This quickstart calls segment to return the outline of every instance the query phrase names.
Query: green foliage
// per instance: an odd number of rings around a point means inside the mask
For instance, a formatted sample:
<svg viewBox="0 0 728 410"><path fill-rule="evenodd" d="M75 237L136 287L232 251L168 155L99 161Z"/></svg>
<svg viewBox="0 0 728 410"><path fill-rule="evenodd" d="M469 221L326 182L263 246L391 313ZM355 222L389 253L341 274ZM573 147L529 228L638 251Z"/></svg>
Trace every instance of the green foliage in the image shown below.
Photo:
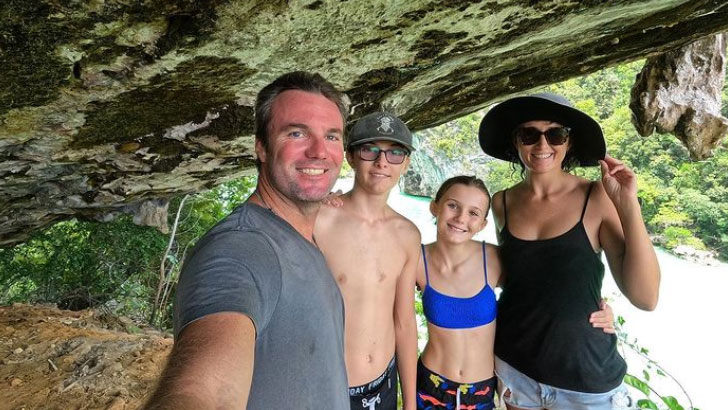
<svg viewBox="0 0 728 410"><path fill-rule="evenodd" d="M650 389L647 383L631 375L627 374L624 378L624 382L628 385L638 390L647 396L650 394Z"/></svg>
<svg viewBox="0 0 728 410"><path fill-rule="evenodd" d="M728 74L728 70L726 70L726 76L724 86L722 92L722 106L721 113L723 117L728 117L728 85Z"/></svg>
<svg viewBox="0 0 728 410"><path fill-rule="evenodd" d="M687 245L699 249L710 249L715 251L724 259L728 258L728 176L724 171L728 165L728 150L725 143L714 151L713 157L703 161L692 161L683 145L672 135L653 135L644 139L637 134L631 122L631 112L628 107L630 89L634 78L641 66L641 62L606 69L588 76L548 87L553 91L561 92L590 114L596 113L603 127L610 155L622 160L636 172L639 183L639 196L642 206L643 216L650 232L660 245L672 249L679 245Z"/></svg>
<svg viewBox="0 0 728 410"><path fill-rule="evenodd" d="M699 410L692 406L692 402L689 396L677 379L667 372L656 362L650 358L648 349L639 345L636 339L632 339L624 330L625 319L621 316L618 316L615 327L617 334L619 347L622 351L622 357L628 357L627 353L634 353L641 358L644 364L640 378L632 374L626 374L623 380L625 384L633 388L645 396L637 401L638 408L643 409L653 409L684 410L684 408L674 396L662 394L654 387L656 378L667 379L673 382L684 396L689 404L689 409L694 410Z"/></svg>
<svg viewBox="0 0 728 410"><path fill-rule="evenodd" d="M699 239L694 237L691 231L686 228L677 226L668 226L663 232L664 237L662 241L668 248L673 249L680 245L687 245L700 250L704 250L705 246Z"/></svg>
<svg viewBox="0 0 728 410"><path fill-rule="evenodd" d="M628 106L630 97L629 90L634 82L635 76L644 64L642 60L606 69L587 76L575 78L545 87L548 91L560 94L572 101L576 107L601 120L605 120L613 115L616 109Z"/></svg>
<svg viewBox="0 0 728 410"><path fill-rule="evenodd" d="M578 108L598 119L603 128L610 155L623 161L637 173L640 198L644 220L655 243L669 249L683 244L697 249L715 251L721 259L728 259L728 172L728 140L714 151L714 157L701 161L691 161L686 148L674 136L657 134L644 138L638 135L631 121L631 112L628 106L633 82L643 63L637 61L545 87L545 90L564 95ZM478 112L422 133L433 148L444 153L451 162L463 164L463 172L473 172L482 177L493 194L521 181L521 168L512 164L479 156L480 150L476 136L483 113ZM601 178L597 167L587 169L579 168L571 172L593 180ZM728 87L724 87L723 114L728 115ZM481 168L473 164L483 159Z"/></svg>
<svg viewBox="0 0 728 410"><path fill-rule="evenodd" d="M129 217L122 217L110 223L103 223L73 220L59 223L34 235L32 239L11 249L0 249L0 286L6 290L0 297L0 304L16 301L54 302L65 308L78 309L105 303L111 300L119 302L135 298L147 280L146 273L155 266L157 257L164 249L164 236L155 231L134 225ZM134 312L139 306L130 305L128 312Z"/></svg>
<svg viewBox="0 0 728 410"><path fill-rule="evenodd" d="M218 222L232 212L234 208L246 200L253 190L257 182L256 176L252 176L229 181L216 187L212 190L196 194L183 203L182 197L175 199L170 206L169 216L171 226L175 217L179 213L180 218L178 228L167 253L159 255L160 260L164 257L164 264L161 270L158 264L156 283L157 291L149 291L155 294L146 300L154 300L154 306L151 310L149 317L149 322L161 328L169 328L171 325L174 288L187 253L202 236ZM164 277L160 279L158 272L163 269Z"/></svg>
<svg viewBox="0 0 728 410"><path fill-rule="evenodd" d="M675 397L671 396L664 396L666 397L662 397L663 402L667 405L670 410L684 410L684 407L680 405Z"/></svg>
<svg viewBox="0 0 728 410"><path fill-rule="evenodd" d="M628 106L633 82L642 65L641 60L544 87L548 91L564 95L578 108L598 119L603 128L610 155L623 161L637 173L640 199L645 222L656 243L669 249L682 245L715 251L723 260L728 259L728 172L728 142L724 141L714 152L714 157L701 161L691 160L686 149L674 136L657 134L644 138L638 135L631 121L631 112ZM496 192L521 181L520 169L502 161L490 161L485 164L486 173L485 180L492 192ZM435 143L456 161L462 159L457 143L478 134L477 128L473 128L471 116L446 127L452 135ZM577 168L574 173L592 179L600 178L598 168L583 169ZM723 113L728 114L728 87L724 87ZM466 130L467 134L457 135L458 130Z"/></svg>
<svg viewBox="0 0 728 410"><path fill-rule="evenodd" d="M645 399L641 399L637 401L638 408L641 409L647 409L658 410L657 406L653 401Z"/></svg>
<svg viewBox="0 0 728 410"><path fill-rule="evenodd" d="M61 308L78 309L103 305L114 309L117 313L144 320L150 313L151 306L158 284L161 261L171 238L152 228L134 225L130 216L122 216L109 223L73 220L61 222L35 234L30 240L11 249L0 249L0 305L18 301L57 303ZM165 260L166 269L175 282L187 250L209 229L249 195L256 182L255 178L249 177L228 182L208 191L192 196L185 205L171 249ZM165 328L172 317L169 303L157 323ZM177 197L171 204L169 213L171 226L182 199Z"/></svg>
<svg viewBox="0 0 728 410"><path fill-rule="evenodd" d="M482 117L482 113L477 112L462 117L455 121L451 122L446 126L426 131L427 139L433 143L436 150L443 152L450 158L459 158L461 159L470 153L480 151L477 139L473 137L478 135L479 123Z"/></svg>
<svg viewBox="0 0 728 410"><path fill-rule="evenodd" d="M486 164L487 176L484 180L491 194L492 194L505 189L521 181L521 169L514 164L495 160L496 161L491 161Z"/></svg>
<svg viewBox="0 0 728 410"><path fill-rule="evenodd" d="M691 221L689 215L680 211L677 205L677 202L673 200L661 204L657 214L648 222L652 225L661 228L666 228L679 226L680 227L685 226Z"/></svg>
<svg viewBox="0 0 728 410"><path fill-rule="evenodd" d="M348 162L349 161L343 161L340 173L340 177L342 178L346 178L353 177L353 174L354 176L353 170Z"/></svg>
<svg viewBox="0 0 728 410"><path fill-rule="evenodd" d="M191 197L186 204L181 215L180 224L175 241L185 248L193 246L196 241L215 224L231 212L237 206L246 200L257 182L256 176L252 176L229 181L216 187L211 190L199 193ZM177 198L171 202L169 212L171 225L174 216L177 212L182 198ZM181 253L174 262L179 263L182 259Z"/></svg>

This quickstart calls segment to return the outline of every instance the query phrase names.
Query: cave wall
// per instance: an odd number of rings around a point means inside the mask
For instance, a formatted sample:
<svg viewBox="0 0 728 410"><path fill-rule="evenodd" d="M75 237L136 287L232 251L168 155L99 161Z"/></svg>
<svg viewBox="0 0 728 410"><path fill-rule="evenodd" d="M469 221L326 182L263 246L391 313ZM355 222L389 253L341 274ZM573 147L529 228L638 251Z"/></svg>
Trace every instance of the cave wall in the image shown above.
<svg viewBox="0 0 728 410"><path fill-rule="evenodd" d="M728 5L723 1L633 0L593 1L521 0L439 1L341 1L145 0L129 2L120 0L6 0L0 3L0 208L0 247L22 242L30 232L58 220L73 217L104 219L117 212L150 208L141 204L153 200L153 209L165 208L165 198L206 189L233 177L253 173L252 107L257 90L281 73L298 69L320 72L350 97L353 120L376 109L387 109L402 117L414 131L425 129L476 110L497 99L620 63L666 51L728 29Z"/></svg>
<svg viewBox="0 0 728 410"><path fill-rule="evenodd" d="M728 119L721 115L721 96L724 85L726 65L726 34L719 34L698 40L686 46L647 58L644 67L637 77L631 93L630 109L633 113L632 121L637 131L644 137L652 135L655 131L659 133L671 133L678 137L688 150L692 159L699 160L712 156L712 151L725 136L728 129Z"/></svg>

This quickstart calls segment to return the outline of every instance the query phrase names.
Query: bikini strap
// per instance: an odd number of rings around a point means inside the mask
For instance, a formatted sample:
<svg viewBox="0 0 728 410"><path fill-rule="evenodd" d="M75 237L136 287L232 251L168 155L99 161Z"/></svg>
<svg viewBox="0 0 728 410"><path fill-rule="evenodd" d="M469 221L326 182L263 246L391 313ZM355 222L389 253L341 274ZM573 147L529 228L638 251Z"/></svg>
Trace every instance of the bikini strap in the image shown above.
<svg viewBox="0 0 728 410"><path fill-rule="evenodd" d="M426 284L429 284L428 268L427 265L425 250L425 245L423 244L421 244L422 253L424 266L426 278Z"/></svg>
<svg viewBox="0 0 728 410"><path fill-rule="evenodd" d="M588 202L590 195L590 193L594 184L592 181L589 185L586 196L583 208L581 215L580 221L583 221L584 216L587 208Z"/></svg>
<svg viewBox="0 0 728 410"><path fill-rule="evenodd" d="M481 242L482 246L483 265L485 277L485 281L486 287L488 284L487 269L486 250L486 244L484 240Z"/></svg>

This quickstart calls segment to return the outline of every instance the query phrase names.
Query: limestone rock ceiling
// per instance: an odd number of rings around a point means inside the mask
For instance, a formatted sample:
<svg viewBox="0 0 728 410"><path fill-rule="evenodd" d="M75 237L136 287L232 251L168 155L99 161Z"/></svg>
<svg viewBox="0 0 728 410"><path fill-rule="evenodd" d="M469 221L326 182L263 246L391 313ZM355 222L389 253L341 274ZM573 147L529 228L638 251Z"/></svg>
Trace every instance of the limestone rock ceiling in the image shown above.
<svg viewBox="0 0 728 410"><path fill-rule="evenodd" d="M640 135L649 137L656 129L662 133L672 133L680 139L687 148L692 158L697 160L704 159L712 155L712 151L726 134L728 127L728 119L721 115L721 94L724 86L726 51L726 34L719 34L698 40L686 46L647 58L644 67L637 77L632 89L630 107L633 113L632 121Z"/></svg>
<svg viewBox="0 0 728 410"><path fill-rule="evenodd" d="M202 190L230 178L253 172L252 106L258 89L283 72L300 69L320 72L346 93L352 102L352 120L380 107L394 111L418 131L484 107L498 98L680 46L728 28L728 6L725 1L689 0L537 1L515 0L451 1L306 0L302 1L195 0L2 0L0 8L0 245L7 246L23 240L33 230L72 216L97 218L124 209L142 209L141 202Z"/></svg>

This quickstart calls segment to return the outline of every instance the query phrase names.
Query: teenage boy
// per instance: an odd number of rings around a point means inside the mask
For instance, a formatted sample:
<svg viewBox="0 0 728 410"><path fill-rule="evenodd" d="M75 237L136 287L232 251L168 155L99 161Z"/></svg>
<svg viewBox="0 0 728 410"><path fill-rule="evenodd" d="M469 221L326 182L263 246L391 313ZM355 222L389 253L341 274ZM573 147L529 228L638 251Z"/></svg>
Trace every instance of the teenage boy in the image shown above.
<svg viewBox="0 0 728 410"><path fill-rule="evenodd" d="M387 205L388 195L409 165L409 154L413 150L411 133L401 120L388 113L376 112L360 119L350 131L346 147L346 159L356 173L352 190L340 197L341 206L325 206L320 209L315 225L315 236L343 295L345 308L345 354L351 409L382 410L397 409L397 372L401 380L404 410L415 409L415 396L417 349L417 331L414 307L415 272L419 257L420 233L414 224Z"/></svg>

